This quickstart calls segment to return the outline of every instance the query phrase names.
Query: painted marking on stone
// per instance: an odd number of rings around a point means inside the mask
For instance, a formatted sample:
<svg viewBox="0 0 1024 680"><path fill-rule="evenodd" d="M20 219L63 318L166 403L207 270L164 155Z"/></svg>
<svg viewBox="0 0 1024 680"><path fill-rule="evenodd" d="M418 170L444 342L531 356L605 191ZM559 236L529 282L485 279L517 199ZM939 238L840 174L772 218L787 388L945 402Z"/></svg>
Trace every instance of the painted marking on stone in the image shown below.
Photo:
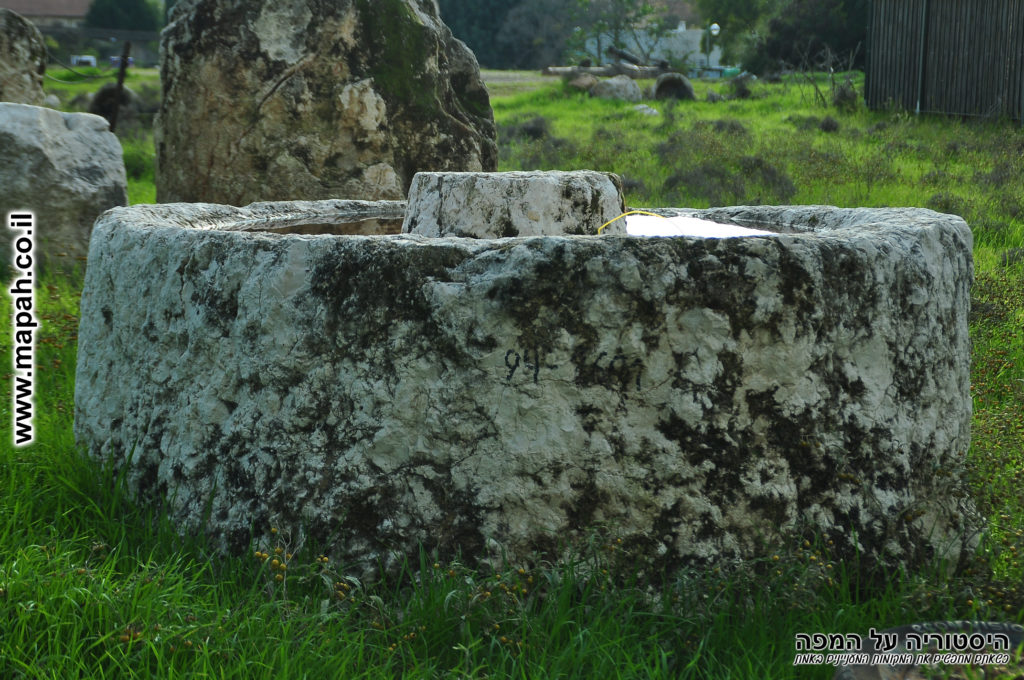
<svg viewBox="0 0 1024 680"><path fill-rule="evenodd" d="M631 359L625 354L618 350L606 365L602 366L602 362L610 354L606 351L602 351L592 361L585 365L582 375L590 382L595 382L610 387L613 376L624 377L623 384L635 384L637 390L642 389L641 378L644 368L643 360L638 357ZM552 371L560 366L543 362L539 348L508 348L504 356L504 364L507 371L505 379L509 384L521 366L526 369L534 384L539 384L539 378L542 366Z"/></svg>
<svg viewBox="0 0 1024 680"><path fill-rule="evenodd" d="M520 354L509 348L505 355L505 364L509 371L506 377L506 381L511 381L513 375L514 375L520 364ZM515 356L515 364L510 363L510 356L514 354Z"/></svg>
<svg viewBox="0 0 1024 680"><path fill-rule="evenodd" d="M536 348L531 349L527 348L520 353L514 349L508 349L505 354L504 362L508 372L506 376L506 381L510 382L520 365L531 371L534 384L539 384L539 374L541 366L541 360L539 350ZM557 366L551 365L546 365L547 368L552 369L557 368ZM533 359L531 363L530 356L532 350ZM514 362L511 360L514 355L515 359Z"/></svg>

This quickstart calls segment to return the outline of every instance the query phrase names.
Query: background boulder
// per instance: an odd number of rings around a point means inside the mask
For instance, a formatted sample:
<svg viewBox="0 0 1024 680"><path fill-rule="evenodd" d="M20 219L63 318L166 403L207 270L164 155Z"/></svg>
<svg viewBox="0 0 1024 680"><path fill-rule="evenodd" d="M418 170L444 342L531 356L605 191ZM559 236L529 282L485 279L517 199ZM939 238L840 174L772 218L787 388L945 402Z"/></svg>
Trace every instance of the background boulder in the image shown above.
<svg viewBox="0 0 1024 680"><path fill-rule="evenodd" d="M43 76L45 69L47 52L43 38L38 29L22 16L8 9L0 8L0 101L38 105L42 103L44 95L42 87Z"/></svg>
<svg viewBox="0 0 1024 680"><path fill-rule="evenodd" d="M604 80L602 80L591 87L590 92L591 96L606 99L618 99L633 102L639 102L642 98L642 93L639 87L633 79L628 76L620 75Z"/></svg>
<svg viewBox="0 0 1024 680"><path fill-rule="evenodd" d="M84 113L65 113L46 108L12 103L0 103L0 147L3 151L4 163L0 164L0 214L18 210L29 210L37 216L36 253L44 264L70 267L86 258L93 222L106 209L127 204L126 176L120 144L102 117ZM0 245L6 254L10 246L10 232L4 228L0 233ZM9 257L3 254L1 262L9 262Z"/></svg>
<svg viewBox="0 0 1024 680"><path fill-rule="evenodd" d="M488 171L496 169L497 153L493 116L475 57L440 20L435 3L425 0L345 0L329 3L297 1L184 0L178 3L161 39L161 76L164 93L156 127L158 201L206 201L238 205L259 200L339 198L370 199L402 199L416 171Z"/></svg>

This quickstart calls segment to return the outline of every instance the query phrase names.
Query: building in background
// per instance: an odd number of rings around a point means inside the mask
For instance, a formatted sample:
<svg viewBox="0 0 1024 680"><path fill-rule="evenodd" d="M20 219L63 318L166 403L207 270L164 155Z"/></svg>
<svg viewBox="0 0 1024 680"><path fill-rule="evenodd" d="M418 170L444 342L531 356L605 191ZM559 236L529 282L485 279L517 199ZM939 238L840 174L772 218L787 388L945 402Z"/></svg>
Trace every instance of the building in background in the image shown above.
<svg viewBox="0 0 1024 680"><path fill-rule="evenodd" d="M691 76L704 75L714 76L722 70L721 58L722 50L717 44L712 43L712 49L709 55L702 51L702 39L708 28L690 28L685 21L680 21L676 28L662 35L652 36L643 28L621 34L618 47L643 58L652 64L662 60L678 65L685 64ZM613 38L608 35L601 35L600 39L592 38L586 42L586 51L591 54L597 54L600 49L602 62L611 62L616 60L606 54L607 48L613 46Z"/></svg>
<svg viewBox="0 0 1024 680"><path fill-rule="evenodd" d="M23 16L39 28L79 28L83 26L85 17L93 0L0 0L0 8L9 9Z"/></svg>

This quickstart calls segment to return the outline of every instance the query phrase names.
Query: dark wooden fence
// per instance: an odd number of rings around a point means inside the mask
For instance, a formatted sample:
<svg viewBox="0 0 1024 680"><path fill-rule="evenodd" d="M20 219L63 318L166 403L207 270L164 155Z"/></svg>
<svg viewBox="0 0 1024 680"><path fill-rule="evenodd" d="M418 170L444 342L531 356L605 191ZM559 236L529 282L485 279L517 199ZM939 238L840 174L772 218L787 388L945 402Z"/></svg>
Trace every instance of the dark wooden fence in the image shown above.
<svg viewBox="0 0 1024 680"><path fill-rule="evenodd" d="M992 117L1004 116L1024 122L1024 0L873 0L870 18L865 96L868 107L875 109L895 106L909 111Z"/></svg>

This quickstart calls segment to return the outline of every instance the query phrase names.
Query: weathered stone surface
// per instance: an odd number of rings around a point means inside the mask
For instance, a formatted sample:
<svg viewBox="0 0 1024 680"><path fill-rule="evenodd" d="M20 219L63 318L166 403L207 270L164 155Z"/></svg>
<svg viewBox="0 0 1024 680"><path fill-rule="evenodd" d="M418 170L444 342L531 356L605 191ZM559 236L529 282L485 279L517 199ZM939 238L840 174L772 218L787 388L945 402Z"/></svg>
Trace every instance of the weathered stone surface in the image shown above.
<svg viewBox="0 0 1024 680"><path fill-rule="evenodd" d="M46 108L12 103L0 103L0 147L4 160L0 167L0 215L17 209L35 212L37 254L44 264L67 268L81 263L87 253L93 223L104 210L127 203L126 176L120 143L103 118L86 113L65 113ZM5 254L10 246L10 231L3 228L0 232L0 243Z"/></svg>
<svg viewBox="0 0 1024 680"><path fill-rule="evenodd" d="M492 538L515 560L572 543L591 525L604 524L657 567L765 554L766 546L820 530L842 555L862 554L857 564L916 565L938 553L954 558L973 540L974 514L960 487L961 464L970 440L968 305L972 268L970 231L961 219L924 210L757 207L684 212L698 217L775 231L778 235L728 239L562 236L495 239L270 234L233 229L281 214L294 223L302 210L281 204L246 210L204 205L140 206L109 211L96 224L81 305L75 408L75 438L95 456L131 462L126 481L141 499L169 498L166 508L185 531L204 527L223 550L245 549L251 529L271 526L331 542L331 556L345 564L390 565L422 544L448 557L459 549L467 562L487 554Z"/></svg>
<svg viewBox="0 0 1024 680"><path fill-rule="evenodd" d="M8 9L0 8L0 102L9 102L36 105L43 103L44 94L42 84L46 63L46 48L42 35L34 25L19 14Z"/></svg>
<svg viewBox="0 0 1024 680"><path fill-rule="evenodd" d="M599 81L597 77L589 73L581 73L572 78L568 83L568 87L585 92L589 92Z"/></svg>
<svg viewBox="0 0 1024 680"><path fill-rule="evenodd" d="M355 199L402 199L415 172L423 170L493 171L497 156L493 116L475 57L440 20L435 3L428 0L342 0L325 4L308 0L181 0L161 38L161 78L164 92L156 128L158 201L208 201L238 205L260 200L344 198Z"/></svg>
<svg viewBox="0 0 1024 680"><path fill-rule="evenodd" d="M693 87L689 80L682 74L670 72L661 74L655 82L653 95L655 99L664 99L695 100L696 98Z"/></svg>
<svg viewBox="0 0 1024 680"><path fill-rule="evenodd" d="M600 227L625 212L620 180L616 175L592 171L535 171L530 172L480 173L420 173L415 176L409 194L409 205L402 231L431 237L446 236L481 238L577 234L597 234ZM625 221L621 220L608 226L601 234L625 234Z"/></svg>
<svg viewBox="0 0 1024 680"><path fill-rule="evenodd" d="M594 97L606 99L616 99L634 102L639 102L642 98L642 93L639 87L633 79L625 75L620 75L607 79L601 80L590 89L590 95Z"/></svg>

